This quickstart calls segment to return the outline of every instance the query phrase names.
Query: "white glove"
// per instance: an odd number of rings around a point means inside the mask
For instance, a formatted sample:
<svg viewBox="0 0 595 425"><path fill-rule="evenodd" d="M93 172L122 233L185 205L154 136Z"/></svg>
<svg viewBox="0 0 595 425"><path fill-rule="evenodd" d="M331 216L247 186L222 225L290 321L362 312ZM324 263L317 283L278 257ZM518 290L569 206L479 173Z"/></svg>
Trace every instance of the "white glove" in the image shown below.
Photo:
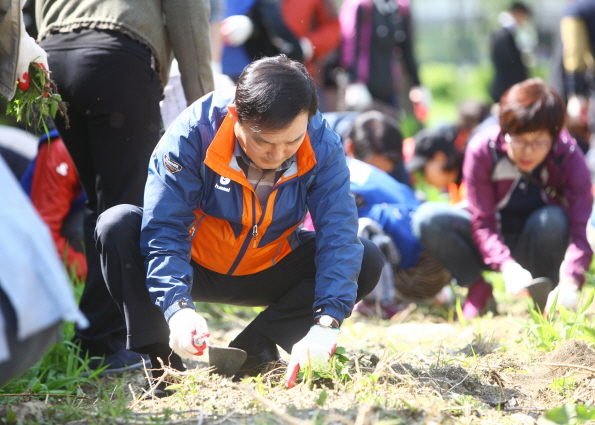
<svg viewBox="0 0 595 425"><path fill-rule="evenodd" d="M517 262L511 262L502 269L502 274L507 292L514 295L518 295L520 293L532 283L533 278L530 272L525 269Z"/></svg>
<svg viewBox="0 0 595 425"><path fill-rule="evenodd" d="M319 367L327 363L335 350L340 332L339 329L320 326L321 325L313 325L305 337L297 343L293 345L285 379L285 384L288 389L294 386L300 367L306 367L311 365L313 367Z"/></svg>
<svg viewBox="0 0 595 425"><path fill-rule="evenodd" d="M21 36L19 44L19 52L17 60L17 65L16 69L19 82L19 87L24 91L28 90L29 86L29 65L33 62L39 63L40 67L48 70L47 57L46 52L36 43L34 39L27 34L24 24L22 21L21 30Z"/></svg>
<svg viewBox="0 0 595 425"><path fill-rule="evenodd" d="M311 41L306 37L301 37L299 41L303 56L304 62L310 61L313 57L314 53L314 49Z"/></svg>
<svg viewBox="0 0 595 425"><path fill-rule="evenodd" d="M568 283L560 282L557 287L552 290L549 294L547 300L546 306L544 311L548 314L557 296L557 300L556 304L557 306L561 305L568 310L575 310L577 306L578 300L578 291L579 289L577 285L573 283Z"/></svg>
<svg viewBox="0 0 595 425"><path fill-rule="evenodd" d="M207 339L210 335L205 319L191 308L184 308L175 313L169 320L170 338L169 344L176 354L183 358L191 358L202 355L207 346Z"/></svg>
<svg viewBox="0 0 595 425"><path fill-rule="evenodd" d="M244 15L232 15L225 19L221 23L220 30L223 41L230 46L238 46L244 44L248 38L252 35L254 28L251 19Z"/></svg>

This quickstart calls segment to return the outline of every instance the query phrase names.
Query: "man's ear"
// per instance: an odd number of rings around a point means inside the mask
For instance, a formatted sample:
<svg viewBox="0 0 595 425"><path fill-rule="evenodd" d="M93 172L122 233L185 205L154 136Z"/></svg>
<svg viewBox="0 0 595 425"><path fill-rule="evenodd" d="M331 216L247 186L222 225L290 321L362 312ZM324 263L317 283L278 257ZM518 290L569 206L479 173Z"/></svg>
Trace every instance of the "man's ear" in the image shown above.
<svg viewBox="0 0 595 425"><path fill-rule="evenodd" d="M238 116L235 104L232 104L228 105L228 111L233 121L236 122L238 121Z"/></svg>
<svg viewBox="0 0 595 425"><path fill-rule="evenodd" d="M353 142L352 141L350 138L346 138L344 142L344 147L345 155L348 157L354 158L353 146Z"/></svg>

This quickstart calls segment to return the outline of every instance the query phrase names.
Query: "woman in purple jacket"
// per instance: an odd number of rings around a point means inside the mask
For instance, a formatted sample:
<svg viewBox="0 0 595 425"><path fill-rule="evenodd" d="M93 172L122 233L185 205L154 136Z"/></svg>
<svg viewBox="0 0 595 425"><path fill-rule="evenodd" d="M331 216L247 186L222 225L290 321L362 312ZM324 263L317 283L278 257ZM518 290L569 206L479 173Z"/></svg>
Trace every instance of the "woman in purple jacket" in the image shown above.
<svg viewBox="0 0 595 425"><path fill-rule="evenodd" d="M511 87L500 99L499 125L474 137L466 149L463 170L463 179L467 187L468 211L454 209L448 206L428 203L420 207L414 219L414 230L428 252L449 269L460 285L470 287L463 311L465 318L479 315L493 301L492 288L480 275L483 270L493 270L502 272L507 292L514 294L525 293L534 278L547 277L557 285L549 295L546 310L557 295L559 303L570 309L576 306L578 291L584 282L584 272L588 269L593 253L586 239L586 226L593 204L588 167L584 156L574 140L563 128L566 112L564 103L558 94L539 79L528 79Z"/></svg>

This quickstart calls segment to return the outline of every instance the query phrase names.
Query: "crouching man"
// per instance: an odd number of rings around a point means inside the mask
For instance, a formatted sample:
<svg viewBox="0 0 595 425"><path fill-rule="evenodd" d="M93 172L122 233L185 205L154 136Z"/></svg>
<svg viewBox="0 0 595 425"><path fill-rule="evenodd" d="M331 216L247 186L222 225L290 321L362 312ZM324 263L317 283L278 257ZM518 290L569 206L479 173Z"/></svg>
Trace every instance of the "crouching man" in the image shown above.
<svg viewBox="0 0 595 425"><path fill-rule="evenodd" d="M249 306L267 306L229 345L247 351L247 358L235 378L257 375L279 359L278 345L291 354L285 385L293 387L299 369L312 361L328 361L336 346L343 320L351 314L354 304L375 288L383 265L382 255L373 243L357 238L357 213L341 141L320 116L316 89L304 66L283 56L256 60L244 70L235 89L211 93L193 104L176 119L156 147L150 162L143 209L128 205L115 206L101 215L97 224L96 239L108 288L126 318L129 349L150 355L154 367L159 365L158 357L175 369L183 370L182 359L202 355L210 332L204 318L195 309L193 301ZM301 224L309 210L317 232L301 231ZM163 371L155 370L152 377L157 378Z"/></svg>

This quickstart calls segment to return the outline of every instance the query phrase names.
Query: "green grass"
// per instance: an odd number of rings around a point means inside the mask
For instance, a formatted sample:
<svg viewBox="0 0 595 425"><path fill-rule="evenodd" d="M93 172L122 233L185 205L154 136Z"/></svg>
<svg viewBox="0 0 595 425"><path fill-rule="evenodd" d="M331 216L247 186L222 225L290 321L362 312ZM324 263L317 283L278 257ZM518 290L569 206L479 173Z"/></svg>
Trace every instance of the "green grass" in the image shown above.
<svg viewBox="0 0 595 425"><path fill-rule="evenodd" d="M0 387L0 394L41 394L40 397L45 397L49 395L82 395L81 386L96 383L101 372L105 369L104 367L94 370L89 369L88 364L90 359L86 355L82 354L79 346L71 341L74 335L74 325L70 323L63 323L61 329L61 337L36 364L19 376ZM80 283L72 286L78 301L83 287ZM72 280L76 282L76 277L71 275Z"/></svg>
<svg viewBox="0 0 595 425"><path fill-rule="evenodd" d="M432 101L428 126L433 126L446 123L450 124L454 123L457 117L457 107L463 100L476 100L491 103L491 99L488 92L488 88L493 74L489 63L474 66L464 65L457 65L450 63L427 62L420 65L420 79L432 94Z"/></svg>

